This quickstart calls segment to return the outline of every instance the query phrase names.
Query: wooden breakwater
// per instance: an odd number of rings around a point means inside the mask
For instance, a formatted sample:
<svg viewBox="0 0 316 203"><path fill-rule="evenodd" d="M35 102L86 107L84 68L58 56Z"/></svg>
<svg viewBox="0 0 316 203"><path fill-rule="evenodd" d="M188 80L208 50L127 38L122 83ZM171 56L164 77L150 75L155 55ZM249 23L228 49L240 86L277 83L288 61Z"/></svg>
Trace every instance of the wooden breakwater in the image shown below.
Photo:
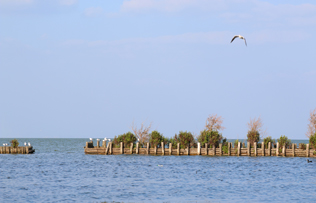
<svg viewBox="0 0 316 203"><path fill-rule="evenodd" d="M305 150L301 148L301 143L299 148L297 148L297 144L293 144L287 148L284 145L281 149L278 142L274 147L269 141L267 148L262 142L260 148L257 147L257 143L254 143L252 147L250 143L247 143L247 148L238 141L238 145L234 147L231 142L226 145L225 150L221 143L217 149L215 146L209 147L206 143L203 147L197 142L197 148L189 148L189 146L184 149L180 149L180 143L177 144L177 148L173 148L171 142L166 149L164 143L161 143L160 147L154 146L150 147L148 142L144 147L140 147L139 143L135 144L131 143L130 146L126 146L121 142L119 148L115 147L112 142L105 143L104 141L101 147L99 141L97 141L97 146L93 146L93 141L86 142L86 144L84 151L87 154L117 155L122 154L132 154L155 155L199 155L222 156L272 156L295 157L316 157L316 152L314 149L310 149L309 144L306 144Z"/></svg>
<svg viewBox="0 0 316 203"><path fill-rule="evenodd" d="M2 146L4 147L0 147L0 154L31 154L35 152L35 148L34 150L32 146L23 146L14 148L10 146Z"/></svg>

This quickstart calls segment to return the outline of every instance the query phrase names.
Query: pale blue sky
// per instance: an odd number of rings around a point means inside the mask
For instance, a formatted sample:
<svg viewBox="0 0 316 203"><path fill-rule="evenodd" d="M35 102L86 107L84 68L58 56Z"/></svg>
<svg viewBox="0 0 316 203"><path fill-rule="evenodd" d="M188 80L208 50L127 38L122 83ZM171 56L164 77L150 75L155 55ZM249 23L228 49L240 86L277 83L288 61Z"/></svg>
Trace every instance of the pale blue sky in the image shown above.
<svg viewBox="0 0 316 203"><path fill-rule="evenodd" d="M309 112L316 107L316 43L313 38L316 34L316 2L312 1L206 0L122 0L110 1L92 0L88 1L72 0L0 0L0 137L38 137L42 138L53 137L85 138L92 137L112 137L129 131L133 121L140 126L141 121L153 122L153 127L169 138L183 129L198 134L204 127L208 114L217 114L223 117L226 129L222 131L224 137L246 139L247 123L252 118L261 116L268 135L277 138L284 134L292 139L306 139ZM248 47L239 39L230 44L230 40L236 34L241 34L247 39Z"/></svg>

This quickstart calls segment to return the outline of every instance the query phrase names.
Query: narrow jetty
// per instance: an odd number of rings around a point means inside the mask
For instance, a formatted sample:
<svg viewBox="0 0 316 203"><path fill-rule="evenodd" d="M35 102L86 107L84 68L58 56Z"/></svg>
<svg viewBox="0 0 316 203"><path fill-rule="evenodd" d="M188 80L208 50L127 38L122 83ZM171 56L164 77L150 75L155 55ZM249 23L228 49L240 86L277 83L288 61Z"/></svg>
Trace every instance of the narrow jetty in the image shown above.
<svg viewBox="0 0 316 203"><path fill-rule="evenodd" d="M239 141L237 146L234 147L232 143L228 143L224 150L221 143L217 149L215 146L209 147L206 143L204 147L199 143L197 143L197 148L191 148L190 149L188 145L185 149L180 149L180 143L177 144L177 148L173 148L171 143L167 145L161 143L161 147L155 146L150 147L149 143L142 147L141 148L139 143L131 143L130 146L126 146L121 142L119 147L115 147L112 142L108 142L107 146L104 140L102 146L100 146L100 142L97 140L97 146L94 146L93 141L89 141L91 142L86 142L84 149L85 154L115 155L124 154L132 154L155 155L198 155L221 156L272 156L295 157L316 157L316 151L310 148L309 144L306 144L304 149L303 144L299 144L299 148L298 149L297 144L293 144L287 148L284 146L281 148L279 144L273 145L269 142L267 148L262 142L260 148L257 147L257 142L252 145L248 142L247 147Z"/></svg>
<svg viewBox="0 0 316 203"><path fill-rule="evenodd" d="M34 150L32 146L23 146L14 148L11 146L2 146L4 147L0 147L0 154L31 154L35 152L35 148Z"/></svg>

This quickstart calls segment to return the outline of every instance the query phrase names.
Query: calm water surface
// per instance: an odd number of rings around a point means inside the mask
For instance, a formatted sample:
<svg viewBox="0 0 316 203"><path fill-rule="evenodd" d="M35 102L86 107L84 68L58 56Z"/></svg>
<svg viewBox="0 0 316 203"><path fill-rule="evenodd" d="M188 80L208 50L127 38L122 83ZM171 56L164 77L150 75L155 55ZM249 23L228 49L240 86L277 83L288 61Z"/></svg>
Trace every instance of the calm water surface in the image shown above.
<svg viewBox="0 0 316 203"><path fill-rule="evenodd" d="M0 154L0 202L110 202L114 201L123 202L229 202L243 202L247 201L262 202L274 201L281 202L289 201L302 202L315 202L316 194L316 159L311 163L307 163L305 158L261 157L217 157L195 156L156 156L134 155L117 155L113 156L97 155L85 155L83 147L88 139L19 139L20 143L30 141L36 150L36 154L28 155L6 155ZM0 138L0 144L11 140Z"/></svg>

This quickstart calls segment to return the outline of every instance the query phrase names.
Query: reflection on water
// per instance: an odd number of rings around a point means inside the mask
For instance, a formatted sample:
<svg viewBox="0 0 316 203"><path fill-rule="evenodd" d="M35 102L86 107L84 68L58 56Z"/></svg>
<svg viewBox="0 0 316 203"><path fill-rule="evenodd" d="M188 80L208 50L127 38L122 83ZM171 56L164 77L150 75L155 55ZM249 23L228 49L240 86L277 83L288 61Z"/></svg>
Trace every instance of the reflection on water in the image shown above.
<svg viewBox="0 0 316 203"><path fill-rule="evenodd" d="M0 170L1 174L0 189L0 202L16 201L21 202L47 201L82 202L100 202L107 201L142 202L146 201L163 202L168 201L172 202L195 201L199 202L228 201L240 202L249 201L314 201L316 197L316 180L315 176L316 160L308 164L305 158L261 157L216 157L194 156L164 156L122 155L109 156L101 155L85 155L83 147L87 139L26 139L32 143L37 152L32 155L0 155ZM19 139L20 143L24 142L23 138ZM0 139L1 144L4 139Z"/></svg>

